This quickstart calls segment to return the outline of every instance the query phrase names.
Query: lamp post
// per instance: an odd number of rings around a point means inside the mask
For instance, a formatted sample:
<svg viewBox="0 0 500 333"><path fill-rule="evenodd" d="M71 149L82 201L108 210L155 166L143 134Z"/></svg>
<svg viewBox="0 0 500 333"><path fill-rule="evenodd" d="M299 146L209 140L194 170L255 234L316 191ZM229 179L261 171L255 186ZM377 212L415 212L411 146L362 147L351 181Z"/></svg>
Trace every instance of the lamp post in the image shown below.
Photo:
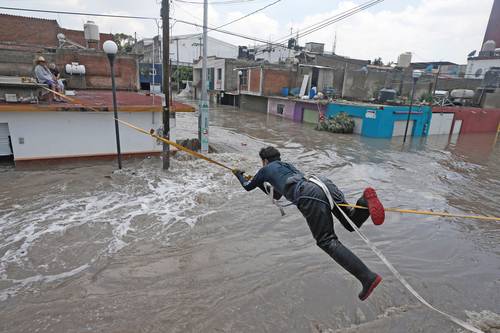
<svg viewBox="0 0 500 333"><path fill-rule="evenodd" d="M410 102L410 105L406 125L403 143L407 142L406 141L407 133L412 110L414 96L416 88L416 84L418 80L422 75L423 74L421 70L413 70L412 75L413 80L412 91Z"/></svg>
<svg viewBox="0 0 500 333"><path fill-rule="evenodd" d="M111 72L112 88L113 103L114 115L115 129L117 150L118 166L119 169L122 169L121 153L119 133L118 118L117 110L116 93L115 79L114 68L114 61L118 48L116 43L110 40L103 42L103 49L107 56L110 63Z"/></svg>
<svg viewBox="0 0 500 333"><path fill-rule="evenodd" d="M240 69L238 72L238 95L237 95L239 100L238 101L238 106L240 109L241 100L240 93L241 77L243 74L243 73ZM234 103L236 104L236 96L234 99ZM234 106L236 106L235 104Z"/></svg>

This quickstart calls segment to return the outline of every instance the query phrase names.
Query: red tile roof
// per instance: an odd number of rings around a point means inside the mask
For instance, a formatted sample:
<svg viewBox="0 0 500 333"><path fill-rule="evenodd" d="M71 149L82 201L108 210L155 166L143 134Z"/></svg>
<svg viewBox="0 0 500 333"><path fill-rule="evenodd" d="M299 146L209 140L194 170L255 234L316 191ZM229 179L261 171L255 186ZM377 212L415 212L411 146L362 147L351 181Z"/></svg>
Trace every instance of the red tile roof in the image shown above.
<svg viewBox="0 0 500 333"><path fill-rule="evenodd" d="M75 96L68 96L68 101L64 103L36 104L22 104L0 103L0 111L19 111L23 112L48 111L76 111L85 110L85 107L91 107L101 111L113 111L112 95L112 91L108 90L77 90ZM162 99L159 95L155 97L140 93L125 91L117 91L117 107L119 111L136 112L162 112ZM189 105L175 101L171 105L171 112L195 112L194 108ZM71 98L75 102L70 102Z"/></svg>
<svg viewBox="0 0 500 333"><path fill-rule="evenodd" d="M45 19L19 16L4 14L0 14L0 44L27 46L27 45L41 47L50 47L54 48L60 46L56 34L63 33L69 40L85 46L84 31L65 29L60 27L56 20ZM112 34L106 34L100 33L100 44L105 41L112 39Z"/></svg>

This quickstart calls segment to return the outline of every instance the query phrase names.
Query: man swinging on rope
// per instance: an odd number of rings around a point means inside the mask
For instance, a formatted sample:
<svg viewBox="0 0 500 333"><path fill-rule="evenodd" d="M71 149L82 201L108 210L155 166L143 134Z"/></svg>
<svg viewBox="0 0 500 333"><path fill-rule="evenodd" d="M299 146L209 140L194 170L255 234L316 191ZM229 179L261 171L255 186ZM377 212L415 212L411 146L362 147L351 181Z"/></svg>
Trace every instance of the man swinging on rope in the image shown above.
<svg viewBox="0 0 500 333"><path fill-rule="evenodd" d="M273 188L274 199L278 199L283 195L297 207L306 219L310 229L319 247L332 257L335 261L360 281L362 285L362 290L359 294L360 300L365 300L382 280L380 276L372 271L354 254L339 241L334 231L332 213L348 231L354 231L340 211L338 206L330 203L331 198L337 204L346 204L344 194L328 179L324 178L306 179L304 175L292 165L281 161L279 151L273 147L262 148L259 154L262 160L263 166L251 180L247 181L244 176L244 171L235 169L234 173L244 188L249 191L258 187L266 193L265 182L270 183ZM362 197L358 199L356 205L369 208L365 209L346 207L340 207L358 228L371 216L373 223L377 225L383 224L385 217L384 208L378 198L374 189L366 187ZM327 188L329 193L324 192Z"/></svg>

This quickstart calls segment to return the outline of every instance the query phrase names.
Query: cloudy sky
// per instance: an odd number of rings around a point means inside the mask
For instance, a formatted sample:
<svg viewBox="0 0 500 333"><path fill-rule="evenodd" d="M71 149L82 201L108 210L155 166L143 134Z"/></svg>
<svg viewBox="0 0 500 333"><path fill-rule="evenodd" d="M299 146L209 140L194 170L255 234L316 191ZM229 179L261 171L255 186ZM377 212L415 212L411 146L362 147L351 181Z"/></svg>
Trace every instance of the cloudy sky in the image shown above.
<svg viewBox="0 0 500 333"><path fill-rule="evenodd" d="M480 49L491 9L494 0L386 0L370 8L300 39L300 44L311 41L326 43L325 49L331 51L335 33L337 34L337 46L336 53L354 58L367 59L382 57L384 62L395 61L400 53L409 51L414 54L413 61L438 61L443 60L466 64L466 56L470 51ZM313 0L309 1L289 0L282 0L265 10L224 28L229 31L272 41L288 35L292 28L294 33L311 25L368 1L366 0ZM141 16L159 17L161 0L46 0L42 1L26 0L3 0L1 6L42 9L54 10ZM154 21L76 16L57 14L44 14L23 12L0 9L1 13L56 19L63 28L83 29L83 23L87 20L93 20L99 24L101 32L137 34L138 38L150 37L156 34L157 27ZM224 4L215 4L222 0L214 0L214 5L209 5L209 26L218 26L272 3L277 0L242 0L242 3ZM199 4L190 4L180 0L173 0L172 5L171 16L180 20L203 23L203 6ZM211 31L211 36L239 45L253 45L255 42ZM173 25L173 34L200 32L201 29L178 22ZM196 2L201 0L187 0Z"/></svg>

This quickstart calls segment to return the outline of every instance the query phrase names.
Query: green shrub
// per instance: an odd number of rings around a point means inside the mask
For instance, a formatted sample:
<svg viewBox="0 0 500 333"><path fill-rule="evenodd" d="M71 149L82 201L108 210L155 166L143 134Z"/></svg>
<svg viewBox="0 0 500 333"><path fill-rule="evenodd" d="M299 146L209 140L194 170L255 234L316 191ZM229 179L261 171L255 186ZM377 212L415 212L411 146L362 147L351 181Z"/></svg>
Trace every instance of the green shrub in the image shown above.
<svg viewBox="0 0 500 333"><path fill-rule="evenodd" d="M334 117L327 119L320 120L318 124L316 129L322 131L328 131L334 133L353 133L354 128L355 124L354 119L350 118L348 114L343 111Z"/></svg>

